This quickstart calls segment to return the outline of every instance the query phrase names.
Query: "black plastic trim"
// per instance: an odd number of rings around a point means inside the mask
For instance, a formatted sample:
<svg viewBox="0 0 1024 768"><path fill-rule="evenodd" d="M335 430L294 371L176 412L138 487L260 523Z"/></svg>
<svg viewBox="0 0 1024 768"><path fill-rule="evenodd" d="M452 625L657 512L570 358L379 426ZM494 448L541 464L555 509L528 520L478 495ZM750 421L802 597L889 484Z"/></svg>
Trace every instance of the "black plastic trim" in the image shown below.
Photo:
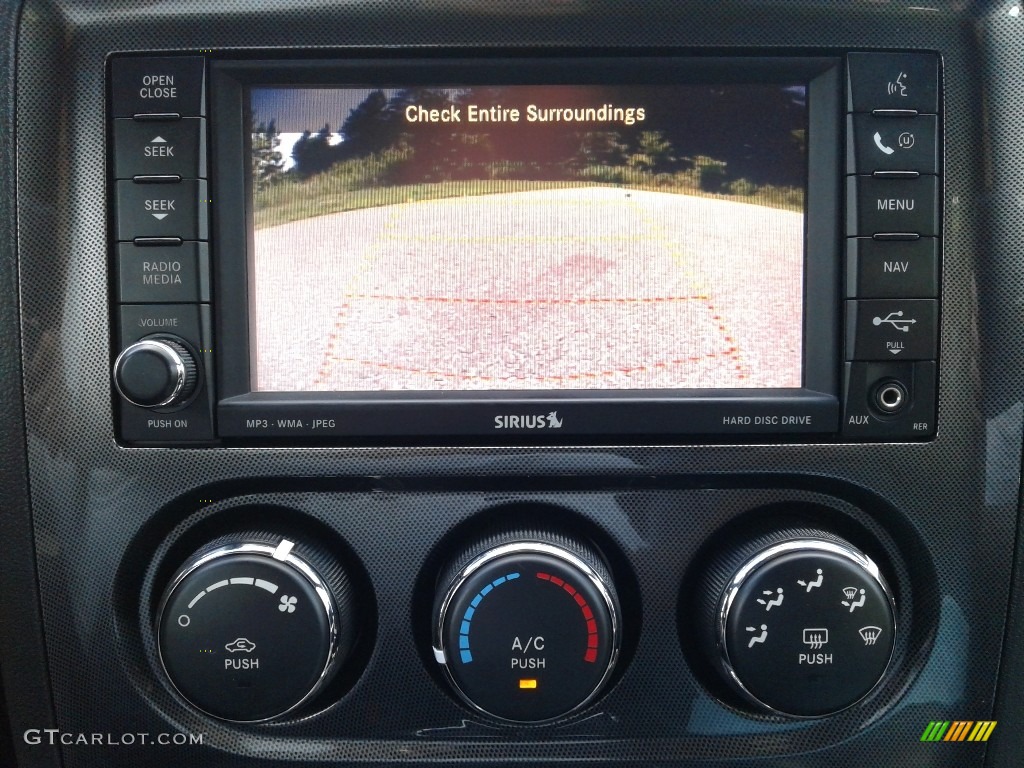
<svg viewBox="0 0 1024 768"><path fill-rule="evenodd" d="M17 38L21 9L20 0L0 3L0 130L4 137L0 144L0 338L0 413L0 540L3 544L3 564L0 570L0 665L2 669L5 722L0 720L0 728L11 735L10 750L16 757L19 768L59 766L58 748L44 744L29 746L23 736L24 730L52 728L55 721L44 642L29 493L22 372L16 201L16 98ZM7 765L6 750L0 748L0 755Z"/></svg>

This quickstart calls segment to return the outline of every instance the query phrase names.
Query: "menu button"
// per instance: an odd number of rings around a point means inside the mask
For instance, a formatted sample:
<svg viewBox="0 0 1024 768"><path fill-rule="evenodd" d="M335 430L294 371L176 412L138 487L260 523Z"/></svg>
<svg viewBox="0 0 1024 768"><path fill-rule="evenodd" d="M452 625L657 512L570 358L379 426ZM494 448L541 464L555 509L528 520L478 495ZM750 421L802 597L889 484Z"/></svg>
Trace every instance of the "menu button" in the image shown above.
<svg viewBox="0 0 1024 768"><path fill-rule="evenodd" d="M912 233L924 236L938 236L938 193L936 176L927 175L912 179L853 176L847 178L847 236L869 236L885 233Z"/></svg>

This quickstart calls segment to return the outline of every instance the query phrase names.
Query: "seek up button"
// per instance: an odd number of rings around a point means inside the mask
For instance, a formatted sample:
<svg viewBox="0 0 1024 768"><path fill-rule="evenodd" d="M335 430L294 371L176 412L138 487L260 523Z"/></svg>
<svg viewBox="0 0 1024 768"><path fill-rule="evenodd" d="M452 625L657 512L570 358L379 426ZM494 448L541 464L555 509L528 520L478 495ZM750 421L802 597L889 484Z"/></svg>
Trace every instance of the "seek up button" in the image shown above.
<svg viewBox="0 0 1024 768"><path fill-rule="evenodd" d="M184 178L202 178L206 176L205 120L201 118L186 118L167 122L137 121L130 119L118 119L114 121L114 162L116 179L130 179L136 176L178 176Z"/></svg>

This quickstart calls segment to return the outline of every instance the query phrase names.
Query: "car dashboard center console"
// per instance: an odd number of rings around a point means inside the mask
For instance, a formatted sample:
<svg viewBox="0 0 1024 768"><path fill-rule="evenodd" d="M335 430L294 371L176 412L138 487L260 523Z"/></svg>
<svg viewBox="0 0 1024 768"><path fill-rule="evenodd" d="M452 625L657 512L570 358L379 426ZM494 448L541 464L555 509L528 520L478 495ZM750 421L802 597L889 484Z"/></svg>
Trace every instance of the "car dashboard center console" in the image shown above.
<svg viewBox="0 0 1024 768"><path fill-rule="evenodd" d="M0 90L13 129L0 185L3 222L5 451L0 667L18 766L291 765L839 765L1010 766L1020 750L1020 586L1014 573L1022 437L1019 232L1021 16L1018 6L898 8L870 3L362 3L313 5L282 0L97 4L33 0L3 8L12 54Z"/></svg>

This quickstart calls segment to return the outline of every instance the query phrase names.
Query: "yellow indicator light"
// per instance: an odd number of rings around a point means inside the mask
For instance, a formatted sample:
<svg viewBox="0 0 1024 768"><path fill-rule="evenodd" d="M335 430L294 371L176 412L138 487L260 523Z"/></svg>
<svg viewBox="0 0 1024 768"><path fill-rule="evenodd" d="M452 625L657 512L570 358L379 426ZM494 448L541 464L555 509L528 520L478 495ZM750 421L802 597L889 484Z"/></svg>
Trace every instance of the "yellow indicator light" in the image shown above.
<svg viewBox="0 0 1024 768"><path fill-rule="evenodd" d="M519 689L536 689L538 686L538 681L535 679L519 679Z"/></svg>

